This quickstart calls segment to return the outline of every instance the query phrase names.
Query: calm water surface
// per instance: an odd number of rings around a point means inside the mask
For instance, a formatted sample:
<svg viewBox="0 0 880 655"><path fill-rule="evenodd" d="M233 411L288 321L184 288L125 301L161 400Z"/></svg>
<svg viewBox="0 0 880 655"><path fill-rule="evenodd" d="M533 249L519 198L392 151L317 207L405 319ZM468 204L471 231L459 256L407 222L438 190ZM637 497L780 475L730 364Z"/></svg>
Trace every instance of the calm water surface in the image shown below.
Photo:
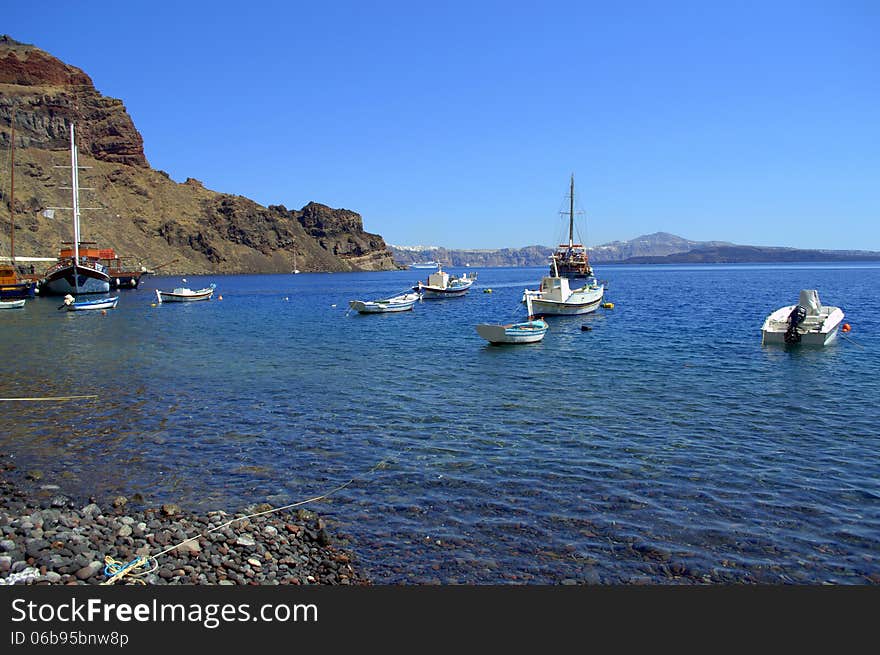
<svg viewBox="0 0 880 655"><path fill-rule="evenodd" d="M15 456L20 471L40 469L45 479L80 497L143 494L147 506L174 501L191 508L239 510L255 501L282 505L323 493L355 477L355 483L312 507L332 521L376 583L498 583L727 581L864 583L880 581L880 423L877 418L880 266L874 265L736 266L601 266L615 308L586 316L549 318L551 329L543 343L509 347L488 346L474 331L478 322L506 322L523 317L521 290L536 286L544 269L478 269L478 282L465 298L421 302L412 313L365 316L347 313L348 301L398 293L428 274L423 271L188 278L192 288L214 281L223 301L153 307L155 288L172 288L178 279L149 277L141 290L121 292L120 305L105 316L57 311L58 298L37 298L21 310L2 314L2 397L98 394L96 401L1 403L0 450ZM843 306L852 336L824 349L761 347L759 326L770 310L796 302L801 288L817 288L824 303Z"/></svg>

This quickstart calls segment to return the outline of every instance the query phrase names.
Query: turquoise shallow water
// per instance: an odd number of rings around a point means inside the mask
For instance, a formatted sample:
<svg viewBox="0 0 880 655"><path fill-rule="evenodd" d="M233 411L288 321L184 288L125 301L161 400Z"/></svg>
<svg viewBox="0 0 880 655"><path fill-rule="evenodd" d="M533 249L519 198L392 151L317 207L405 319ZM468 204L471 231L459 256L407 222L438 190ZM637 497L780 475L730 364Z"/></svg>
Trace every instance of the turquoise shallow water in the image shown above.
<svg viewBox="0 0 880 655"><path fill-rule="evenodd" d="M106 316L60 312L58 298L39 298L2 316L2 397L98 394L100 399L74 403L4 403L0 423L0 450L14 455L21 470L40 469L47 480L83 497L143 494L147 505L173 501L195 509L239 509L252 502L283 504L319 495L355 477L353 484L311 507L332 521L369 575L378 583L493 583L738 581L848 584L880 581L880 429L877 422L880 266L830 265L774 266L601 266L615 309L581 317L549 318L550 332L540 344L506 347L489 346L474 332L477 322L507 322L525 316L518 301L525 286L535 287L544 269L482 269L468 297L419 303L412 313L365 316L347 313L347 301L391 295L426 277L425 271L188 278L192 288L214 281L223 301L154 307L154 288L172 288L177 279L149 277L141 290L121 292L120 304ZM772 309L795 302L801 288L817 288L824 303L842 306L854 332L831 347L811 350L760 346L760 324Z"/></svg>

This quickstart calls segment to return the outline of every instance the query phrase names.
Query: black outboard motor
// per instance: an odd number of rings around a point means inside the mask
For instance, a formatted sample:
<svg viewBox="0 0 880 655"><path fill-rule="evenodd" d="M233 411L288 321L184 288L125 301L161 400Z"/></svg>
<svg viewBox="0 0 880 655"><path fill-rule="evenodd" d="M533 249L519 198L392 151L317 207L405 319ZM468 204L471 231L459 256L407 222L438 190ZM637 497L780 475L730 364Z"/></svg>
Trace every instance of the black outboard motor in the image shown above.
<svg viewBox="0 0 880 655"><path fill-rule="evenodd" d="M792 311L788 318L788 324L789 326L784 336L784 342L787 344L798 344L801 340L801 336L798 330L798 326L805 320L807 313L806 308L798 304Z"/></svg>

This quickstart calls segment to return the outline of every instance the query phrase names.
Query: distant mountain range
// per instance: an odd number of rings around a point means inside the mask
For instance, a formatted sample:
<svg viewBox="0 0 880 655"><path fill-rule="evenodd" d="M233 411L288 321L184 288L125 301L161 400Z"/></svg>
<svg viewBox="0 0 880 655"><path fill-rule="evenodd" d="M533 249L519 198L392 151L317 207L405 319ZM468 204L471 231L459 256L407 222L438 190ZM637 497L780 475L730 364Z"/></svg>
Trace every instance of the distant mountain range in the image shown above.
<svg viewBox="0 0 880 655"><path fill-rule="evenodd" d="M665 232L659 232L626 241L616 241L588 249L591 263L750 263L840 261L880 261L880 252L860 250L812 250L778 247L765 247L741 245L719 241L695 241ZM521 248L487 249L451 249L435 246L406 246L388 245L396 263L404 265L425 261L437 261L452 266L543 266L555 249L538 245Z"/></svg>

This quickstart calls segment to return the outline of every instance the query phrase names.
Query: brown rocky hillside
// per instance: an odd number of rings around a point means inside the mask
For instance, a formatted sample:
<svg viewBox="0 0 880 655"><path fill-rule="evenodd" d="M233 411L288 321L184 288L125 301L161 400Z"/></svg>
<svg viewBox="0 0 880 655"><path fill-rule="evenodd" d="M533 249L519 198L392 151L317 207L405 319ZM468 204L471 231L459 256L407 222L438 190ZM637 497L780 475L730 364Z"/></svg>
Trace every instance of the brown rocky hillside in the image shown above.
<svg viewBox="0 0 880 655"><path fill-rule="evenodd" d="M194 178L178 184L163 172L150 168L143 151L143 141L121 101L100 95L87 74L32 46L0 36L0 257L10 254L11 134L15 122L14 183L15 252L16 256L55 256L62 242L72 240L71 212L59 209L51 219L40 214L44 208L70 206L70 172L57 166L69 165L69 124L75 122L80 166L89 167L80 172L81 202L82 210L82 238L115 250L136 265L161 268L161 273L214 273L290 272L294 263L302 271L388 270L396 267L382 236L365 232L360 214L311 202L299 211L279 206L264 207L247 198L210 191Z"/></svg>

